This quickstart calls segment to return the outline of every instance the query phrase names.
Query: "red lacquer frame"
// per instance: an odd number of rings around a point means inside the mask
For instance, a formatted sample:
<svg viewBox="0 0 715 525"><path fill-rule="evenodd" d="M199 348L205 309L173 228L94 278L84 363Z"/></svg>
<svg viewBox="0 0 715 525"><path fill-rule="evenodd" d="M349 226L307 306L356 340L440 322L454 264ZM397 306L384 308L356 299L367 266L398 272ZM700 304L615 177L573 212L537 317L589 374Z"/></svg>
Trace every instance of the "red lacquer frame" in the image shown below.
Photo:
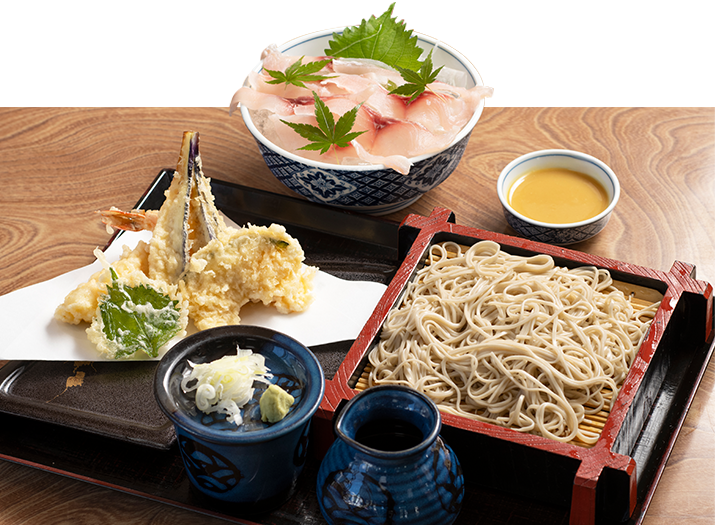
<svg viewBox="0 0 715 525"><path fill-rule="evenodd" d="M442 414L443 434L469 472L489 464L489 458L501 454L501 466L482 469L492 487L512 491L527 497L544 498L570 506L570 525L591 525L599 521L625 521L637 507L638 463L631 455L643 433L658 435L647 428L670 372L681 358L679 354L678 332L697 330L699 340L713 341L713 286L694 279L694 266L676 261L668 273L554 246L455 224L453 212L437 207L428 218L410 214L400 226L400 251L402 262L386 291L333 378L326 383L326 392L315 422L325 427L344 402L358 393L349 385L361 373L365 356L373 344L390 309L397 303L406 284L423 260L425 252L432 243L451 238L466 243L489 239L500 244L504 250L519 253L544 253L569 266L590 265L608 269L619 280L656 289L663 293L663 299L647 336L613 405L598 442L591 449L560 442L449 414ZM545 480L542 487L531 481L520 484L519 479L529 480L534 469L539 469ZM319 435L330 436L332 432L324 428ZM671 449L677 433L666 446ZM692 390L686 410L694 394Z"/></svg>

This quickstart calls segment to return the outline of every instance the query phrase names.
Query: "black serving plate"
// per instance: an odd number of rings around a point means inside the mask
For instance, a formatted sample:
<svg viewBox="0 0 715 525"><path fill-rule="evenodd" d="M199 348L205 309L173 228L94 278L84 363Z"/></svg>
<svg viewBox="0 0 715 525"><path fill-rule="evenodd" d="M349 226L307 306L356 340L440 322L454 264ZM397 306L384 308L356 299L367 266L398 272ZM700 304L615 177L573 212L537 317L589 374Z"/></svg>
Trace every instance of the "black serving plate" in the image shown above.
<svg viewBox="0 0 715 525"><path fill-rule="evenodd" d="M273 525L324 524L315 495L315 481L320 459L314 456L309 457L293 496L276 511L256 516L241 515L236 509L212 501L193 490L186 475L176 443L159 448L128 440L119 435L103 435L88 428L73 427L62 421L50 421L37 415L0 412L0 458L239 523ZM296 199L213 180L212 187L218 208L238 224L268 225L273 222L283 224L291 235L299 239L306 254L306 262L341 278L389 283L398 268L398 223L351 213ZM639 485L639 504L627 524L634 525L641 521L713 350L713 345L686 334L680 342L690 348L693 359L684 369L677 387L670 392L667 404L653 419L654 424L645 428L639 460L639 474L645 482ZM468 483L464 506L456 524L568 524L569 509ZM312 348L321 362L327 379L331 380L354 341L341 341ZM159 208L174 170L161 172L136 207ZM0 373L16 369L21 379L23 370L32 370L34 362L9 362ZM139 382L153 381L153 365L137 367ZM66 364L56 363L58 376L66 378ZM313 425L315 432L331 432L329 426ZM469 472L470 477L490 473ZM126 363L112 363L121 368Z"/></svg>
<svg viewBox="0 0 715 525"><path fill-rule="evenodd" d="M157 363L153 361L115 362L12 361L0 369L0 412L18 415L161 449L168 449L176 438L173 425L154 402L153 377Z"/></svg>

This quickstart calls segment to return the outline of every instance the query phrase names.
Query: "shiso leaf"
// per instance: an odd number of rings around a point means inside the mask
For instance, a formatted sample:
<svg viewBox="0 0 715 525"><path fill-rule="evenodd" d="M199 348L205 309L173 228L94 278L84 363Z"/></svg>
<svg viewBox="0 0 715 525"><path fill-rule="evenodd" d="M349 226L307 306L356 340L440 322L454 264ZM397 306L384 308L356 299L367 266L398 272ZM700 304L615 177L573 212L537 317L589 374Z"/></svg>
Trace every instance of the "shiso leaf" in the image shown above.
<svg viewBox="0 0 715 525"><path fill-rule="evenodd" d="M412 30L407 30L404 20L399 22L392 15L395 3L392 3L387 10L379 17L372 16L367 20L363 19L359 26L346 27L342 34L334 33L325 50L326 55L335 57L352 58L366 58L380 61L391 67L400 67L418 71L421 65L419 59L423 50L417 45L417 37L412 35Z"/></svg>
<svg viewBox="0 0 715 525"><path fill-rule="evenodd" d="M152 357L157 357L160 348L181 330L180 321L180 312L177 301L147 285L129 286L120 282L114 269L110 268L113 283L107 287L107 294L101 298L99 306L103 324L102 333L116 350L114 358L128 357L140 350Z"/></svg>

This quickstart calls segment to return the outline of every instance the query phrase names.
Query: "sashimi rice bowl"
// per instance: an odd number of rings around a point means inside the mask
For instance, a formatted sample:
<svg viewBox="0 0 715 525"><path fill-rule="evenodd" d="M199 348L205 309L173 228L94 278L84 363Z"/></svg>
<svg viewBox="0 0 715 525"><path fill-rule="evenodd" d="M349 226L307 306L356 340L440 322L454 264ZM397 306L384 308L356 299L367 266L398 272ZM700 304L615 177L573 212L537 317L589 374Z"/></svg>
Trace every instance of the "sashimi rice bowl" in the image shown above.
<svg viewBox="0 0 715 525"><path fill-rule="evenodd" d="M441 183L456 169L492 89L485 86L475 67L456 50L429 36L407 30L391 16L393 5L380 17L362 21L361 26L320 31L297 38L280 46L270 45L231 101L231 113L238 108L269 169L286 186L309 200L346 209L377 215L387 214L404 208ZM389 52L379 56L374 50L351 52L352 41L377 28L394 32L394 40L407 42L408 53L401 49L402 55L412 55L391 66Z"/></svg>

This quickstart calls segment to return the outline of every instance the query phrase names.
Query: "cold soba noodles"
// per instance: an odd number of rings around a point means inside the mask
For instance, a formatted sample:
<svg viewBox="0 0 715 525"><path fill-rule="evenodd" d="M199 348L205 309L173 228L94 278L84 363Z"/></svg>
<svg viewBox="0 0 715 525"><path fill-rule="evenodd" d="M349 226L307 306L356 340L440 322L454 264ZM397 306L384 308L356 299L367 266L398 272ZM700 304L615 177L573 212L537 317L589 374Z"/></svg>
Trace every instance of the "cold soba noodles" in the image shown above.
<svg viewBox="0 0 715 525"><path fill-rule="evenodd" d="M550 256L519 257L505 253L496 242L481 241L468 248L450 241L430 247L430 261L407 286L401 305L388 313L378 344L369 353L370 373L367 385L400 384L412 386L435 400L441 411L567 442L574 440L589 444L595 443L600 432L578 428L586 416L609 408L611 391L614 400L650 324L658 304L638 311L622 292L613 287L609 271L592 267L569 269L557 267Z"/></svg>

